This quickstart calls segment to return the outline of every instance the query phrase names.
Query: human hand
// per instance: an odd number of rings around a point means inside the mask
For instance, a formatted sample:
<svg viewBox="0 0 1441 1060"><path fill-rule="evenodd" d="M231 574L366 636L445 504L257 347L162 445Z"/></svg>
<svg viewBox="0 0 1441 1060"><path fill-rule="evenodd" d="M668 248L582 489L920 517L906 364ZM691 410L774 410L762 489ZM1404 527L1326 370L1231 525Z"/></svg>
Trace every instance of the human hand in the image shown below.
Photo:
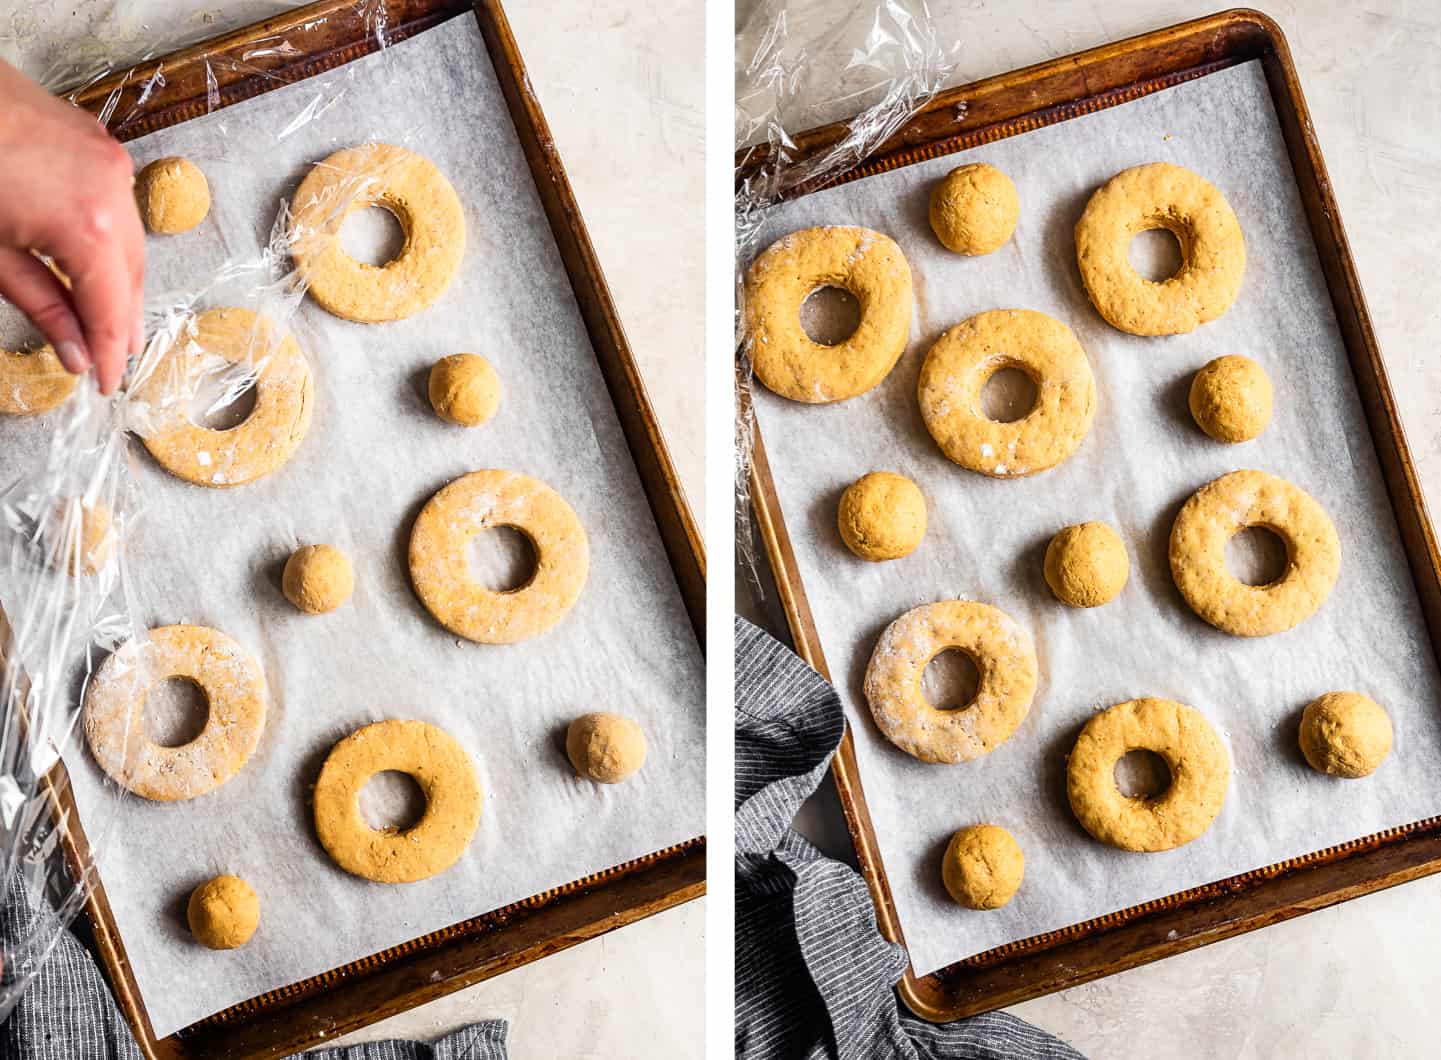
<svg viewBox="0 0 1441 1060"><path fill-rule="evenodd" d="M134 168L128 153L91 115L49 93L0 60L0 157L5 159L7 190L0 198L0 294L26 315L44 335L67 370L77 374L94 367L101 392L110 395L120 382L129 355L141 350L144 236L133 194ZM71 282L68 289L32 252L48 255Z"/></svg>

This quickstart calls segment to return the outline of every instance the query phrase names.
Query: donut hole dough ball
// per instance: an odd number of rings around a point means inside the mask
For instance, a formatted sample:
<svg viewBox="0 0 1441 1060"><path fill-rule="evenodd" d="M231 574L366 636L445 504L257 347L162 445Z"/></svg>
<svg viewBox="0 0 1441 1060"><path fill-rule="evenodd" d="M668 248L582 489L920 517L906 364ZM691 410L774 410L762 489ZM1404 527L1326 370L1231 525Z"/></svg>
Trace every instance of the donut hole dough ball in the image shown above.
<svg viewBox="0 0 1441 1060"><path fill-rule="evenodd" d="M115 549L116 533L111 509L100 501L89 504L63 499L56 502L50 529L52 562L66 573L76 577L96 575L109 563Z"/></svg>
<svg viewBox="0 0 1441 1060"><path fill-rule="evenodd" d="M468 352L448 356L436 362L429 373L428 386L429 401L437 415L448 422L465 427L478 426L490 420L498 409L500 398L500 380L493 367L482 357Z"/></svg>
<svg viewBox="0 0 1441 1060"><path fill-rule="evenodd" d="M210 207L211 199L207 181L202 171L186 158L167 157L153 161L142 169L136 180L135 191L140 214L148 230L156 234L179 234L194 228L205 218Z"/></svg>
<svg viewBox="0 0 1441 1060"><path fill-rule="evenodd" d="M1357 692L1342 691L1327 693L1308 704L1303 712L1299 736L1300 747L1308 763L1317 771L1342 778L1361 778L1374 772L1390 752L1393 739L1392 723L1385 709L1369 698Z"/></svg>
<svg viewBox="0 0 1441 1060"><path fill-rule="evenodd" d="M1044 576L1056 598L1073 607L1090 608L1109 603L1122 589L1128 580L1129 560L1124 544L1118 534L1104 522L1088 522L1063 528L1049 541L1044 560Z"/></svg>
<svg viewBox="0 0 1441 1060"><path fill-rule="evenodd" d="M634 720L618 714L599 712L582 715L569 725L566 738L567 755L579 775L599 783L614 784L624 781L640 769L646 757L647 745L643 730Z"/></svg>
<svg viewBox="0 0 1441 1060"><path fill-rule="evenodd" d="M915 551L924 536L927 523L926 502L920 490L909 478L889 472L872 472L853 483L842 494L838 513L839 532L846 546L857 556L867 561L878 562L901 558Z"/></svg>
<svg viewBox="0 0 1441 1060"><path fill-rule="evenodd" d="M1189 394L1190 409L1197 425L1212 439L1225 443L1245 442L1258 437L1268 425L1272 414L1273 392L1270 380L1259 364L1243 355L1228 355L1211 360L1195 376Z"/></svg>
<svg viewBox="0 0 1441 1060"><path fill-rule="evenodd" d="M45 345L32 351L12 351L0 349L0 413L11 415L36 415L57 407L71 395L81 377L66 370L51 346Z"/></svg>
<svg viewBox="0 0 1441 1060"><path fill-rule="evenodd" d="M217 950L238 948L250 940L258 925L260 909L257 895L246 881L232 875L221 875L202 883L191 893L187 907L187 918L190 929L196 940L208 948Z"/></svg>
<svg viewBox="0 0 1441 1060"><path fill-rule="evenodd" d="M353 591L354 583L352 565L345 553L329 545L322 544L303 547L291 555L285 566L282 579L282 587L285 597L298 609L308 614L321 614L335 610L348 600Z"/></svg>
<svg viewBox="0 0 1441 1060"><path fill-rule="evenodd" d="M1008 903L1020 886L1024 873L1024 855L1015 838L1005 829L995 825L983 824L959 830L953 836L945 852L942 871L943 882L952 899L959 904L973 910L996 909Z"/></svg>
<svg viewBox="0 0 1441 1060"><path fill-rule="evenodd" d="M929 209L930 224L940 242L950 250L965 255L985 255L997 250L1011 238L1018 220L1020 205L1016 187L1007 175L990 164L972 163L953 169L932 191Z"/></svg>

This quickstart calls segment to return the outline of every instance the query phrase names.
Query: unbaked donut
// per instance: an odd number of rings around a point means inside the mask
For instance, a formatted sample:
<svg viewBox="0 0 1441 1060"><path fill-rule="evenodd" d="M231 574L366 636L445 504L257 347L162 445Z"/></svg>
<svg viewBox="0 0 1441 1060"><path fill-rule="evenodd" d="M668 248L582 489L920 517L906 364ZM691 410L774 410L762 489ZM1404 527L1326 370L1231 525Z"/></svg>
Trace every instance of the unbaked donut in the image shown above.
<svg viewBox="0 0 1441 1060"><path fill-rule="evenodd" d="M1142 852L1162 851L1185 845L1205 832L1222 809L1229 784L1230 759L1215 729L1199 711L1178 702L1157 698L1144 698L1120 703L1092 717L1081 731L1067 763L1068 800L1079 823L1097 840L1120 849ZM1124 755L1133 750L1148 750L1164 759L1172 778L1167 789L1155 797L1132 797L1122 793L1115 782L1115 765Z"/></svg>
<svg viewBox="0 0 1441 1060"><path fill-rule="evenodd" d="M909 339L913 297L911 271L898 245L886 235L863 228L834 226L805 229L781 238L756 258L747 275L745 310L750 359L758 380L775 393L798 402L823 403L845 400L870 390L893 369ZM813 341L801 326L800 307L813 292L826 287L842 288L859 302L860 320L856 329L845 341L829 346Z"/></svg>
<svg viewBox="0 0 1441 1060"><path fill-rule="evenodd" d="M417 517L410 539L409 566L415 590L431 614L447 629L480 644L507 644L537 636L556 624L576 602L587 578L589 557L586 533L572 507L548 485L529 476L505 470L477 470L455 480L433 495ZM536 554L536 571L525 585L510 591L493 591L476 582L469 573L467 546L476 533L495 527L510 527L527 536Z"/></svg>
<svg viewBox="0 0 1441 1060"><path fill-rule="evenodd" d="M1088 358L1074 334L1064 323L1035 310L1011 309L981 312L944 332L927 353L919 377L918 395L925 426L947 457L959 465L992 477L1019 477L1045 470L1063 461L1077 448L1091 426L1096 404L1096 388ZM987 418L980 403L983 389L994 374L1008 367L1025 372L1037 386L1036 404L1026 415L1008 423Z"/></svg>
<svg viewBox="0 0 1441 1060"><path fill-rule="evenodd" d="M1338 577L1342 550L1334 525L1321 505L1296 485L1262 471L1238 470L1207 483L1186 501L1172 526L1169 553L1174 582L1191 608L1205 621L1229 634L1247 637L1264 636L1289 630L1314 613L1325 601ZM1286 546L1287 560L1285 572L1270 584L1253 586L1238 580L1227 568L1225 548L1232 536L1247 527L1264 527L1278 535Z"/></svg>
<svg viewBox="0 0 1441 1060"><path fill-rule="evenodd" d="M51 347L46 345L32 351L14 351L0 350L0 413L11 415L34 415L49 411L65 401L75 389L80 377L67 371Z"/></svg>
<svg viewBox="0 0 1441 1060"><path fill-rule="evenodd" d="M1126 169L1094 192L1075 228L1077 258L1083 283L1096 309L1109 324L1131 334L1151 336L1185 333L1224 314L1238 296L1245 267L1245 242L1239 221L1224 197L1208 180L1183 167L1168 163L1153 163ZM1176 274L1160 282L1144 279L1129 262L1131 240L1140 232L1158 229L1170 231L1179 241L1183 265Z"/></svg>
<svg viewBox="0 0 1441 1060"><path fill-rule="evenodd" d="M478 827L483 796L469 755L452 736L432 724L411 720L387 720L362 727L337 743L327 756L314 790L314 820L319 841L339 867L357 876L383 883L411 883L434 876L454 864L463 854ZM406 829L374 829L363 819L359 803L360 792L376 773L396 770L414 778L427 802L419 822Z"/></svg>
<svg viewBox="0 0 1441 1060"><path fill-rule="evenodd" d="M276 470L288 460L306 435L313 412L313 383L308 363L293 338L275 328L268 319L242 308L216 308L202 312L147 373L132 397L147 406L150 422L142 429L142 441L157 461L171 474L197 485L222 488L247 484ZM197 380L217 373L217 361L228 362L253 375L256 397L254 409L241 425L217 431L193 423L186 408Z"/></svg>
<svg viewBox="0 0 1441 1060"><path fill-rule="evenodd" d="M1005 613L992 606L969 601L949 600L916 607L894 620L881 635L865 672L864 689L873 716L882 734L904 752L924 761L955 764L985 755L1008 739L1028 713L1037 688L1038 670L1036 654L1030 635ZM920 682L930 661L949 648L963 651L973 660L980 677L975 699L960 710L942 710L928 702Z"/></svg>
<svg viewBox="0 0 1441 1060"><path fill-rule="evenodd" d="M293 258L313 298L330 313L355 322L376 323L403 319L433 304L452 282L464 252L466 230L463 209L452 185L430 160L399 146L373 143L337 151L316 165L297 188L290 228ZM397 219L406 239L397 257L379 266L353 259L340 245L339 232L347 217L355 210L372 206L384 207Z"/></svg>
<svg viewBox="0 0 1441 1060"><path fill-rule="evenodd" d="M174 625L151 629L144 641L129 641L102 663L86 695L84 727L90 750L103 770L118 783L144 798L161 801L179 801L207 794L232 779L255 751L266 721L266 684L259 664L240 644L217 630L200 626ZM204 728L194 740L176 747L163 747L148 740L143 719L147 695L158 683L174 676L191 680L203 691L209 710Z"/></svg>

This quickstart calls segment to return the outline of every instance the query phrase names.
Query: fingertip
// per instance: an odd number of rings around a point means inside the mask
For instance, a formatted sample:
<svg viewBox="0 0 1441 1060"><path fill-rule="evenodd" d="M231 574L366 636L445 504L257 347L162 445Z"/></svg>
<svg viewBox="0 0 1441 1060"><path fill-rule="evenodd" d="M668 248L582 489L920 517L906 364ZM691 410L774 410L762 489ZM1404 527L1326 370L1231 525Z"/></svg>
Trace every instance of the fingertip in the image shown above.
<svg viewBox="0 0 1441 1060"><path fill-rule="evenodd" d="M91 360L84 348L76 341L67 340L57 343L54 348L57 356L63 366L70 374L81 375L91 367Z"/></svg>

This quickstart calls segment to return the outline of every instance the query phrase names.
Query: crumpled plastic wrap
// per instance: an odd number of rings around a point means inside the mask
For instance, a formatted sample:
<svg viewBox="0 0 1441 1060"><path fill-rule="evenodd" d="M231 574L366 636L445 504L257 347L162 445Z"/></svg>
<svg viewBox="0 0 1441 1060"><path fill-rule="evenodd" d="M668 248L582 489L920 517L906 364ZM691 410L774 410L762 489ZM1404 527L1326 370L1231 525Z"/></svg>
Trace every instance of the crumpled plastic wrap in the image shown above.
<svg viewBox="0 0 1441 1060"><path fill-rule="evenodd" d="M755 244L767 212L799 189L813 189L865 160L941 89L952 75L959 42L939 38L926 0L850 0L848 5L829 0L760 0L738 30L736 45L736 143L746 160L764 159L757 171L738 181L735 196L735 323L739 362L736 382L742 397L736 432L736 545L738 558L759 599L764 593L757 566L757 548L750 522L750 457L754 422L747 396L753 381L744 326L744 270L762 248ZM795 135L829 122L843 122L843 133L825 148L804 158L796 149ZM832 76L844 56L841 77Z"/></svg>
<svg viewBox="0 0 1441 1060"><path fill-rule="evenodd" d="M268 362L308 286L292 255L299 248L333 238L351 209L370 204L383 169L352 175L331 186L306 225L297 224L285 201L251 246L233 245L229 259L184 273L184 284L145 299L145 352L131 360L120 393L105 399L86 375L59 406L26 416L46 439L39 459L23 463L13 450L0 459L0 881L9 881L2 900L48 907L56 916L34 918L34 935L0 939L0 1022L6 1018L68 924L82 909L109 848L120 802L134 797L107 777L104 813L90 805L81 837L65 807L71 786L60 756L83 743L83 699L98 666L122 644L145 635L127 561L127 544L146 512L135 482L131 438L145 439L183 416L199 423L228 427ZM125 76L99 111L109 131L122 136L155 90L166 85L167 69L157 57L194 42L195 27L178 26L171 37L153 41L145 59L116 68L87 46L46 67L41 82L71 100L120 73ZM276 326L257 329L240 359L203 348L195 323L201 310L216 306L242 306ZM276 78L259 64L300 51L281 35L245 52L239 60L216 55L205 68L208 111L220 109L219 85L235 74ZM305 82L311 101L274 134L279 141L321 118L344 98L351 76L349 64ZM0 301L0 350L31 351L40 347L37 335L12 307ZM386 7L375 0L358 0L351 10L331 17L362 18L373 45L384 50L391 42ZM2 379L22 408L33 391Z"/></svg>

